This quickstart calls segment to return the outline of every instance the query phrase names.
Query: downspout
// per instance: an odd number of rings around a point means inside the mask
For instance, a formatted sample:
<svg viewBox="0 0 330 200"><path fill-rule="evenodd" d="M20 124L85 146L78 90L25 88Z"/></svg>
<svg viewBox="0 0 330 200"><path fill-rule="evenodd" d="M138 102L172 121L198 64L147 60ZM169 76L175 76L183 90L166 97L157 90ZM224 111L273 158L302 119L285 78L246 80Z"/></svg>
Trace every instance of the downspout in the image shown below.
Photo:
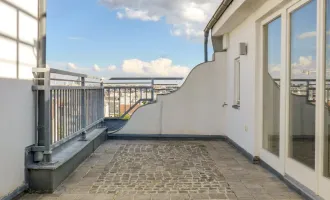
<svg viewBox="0 0 330 200"><path fill-rule="evenodd" d="M204 30L204 59L206 63L208 60L208 39L210 30L213 28L216 23L220 18L229 6L233 1L234 0L223 0L222 2L214 14L211 19L208 23Z"/></svg>
<svg viewBox="0 0 330 200"><path fill-rule="evenodd" d="M204 33L204 61L207 62L208 62L208 44L209 30L205 32Z"/></svg>

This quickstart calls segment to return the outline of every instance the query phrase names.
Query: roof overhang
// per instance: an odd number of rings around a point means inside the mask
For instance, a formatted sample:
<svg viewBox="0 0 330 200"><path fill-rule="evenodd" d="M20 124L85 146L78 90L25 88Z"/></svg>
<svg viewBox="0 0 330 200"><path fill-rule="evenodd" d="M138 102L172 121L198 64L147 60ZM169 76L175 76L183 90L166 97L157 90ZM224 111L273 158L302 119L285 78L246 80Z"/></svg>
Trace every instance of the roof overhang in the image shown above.
<svg viewBox="0 0 330 200"><path fill-rule="evenodd" d="M208 28L209 29L212 29L212 36L220 36L231 31L232 30L240 24L250 15L258 8L263 4L265 3L265 0L223 0L223 1L210 21L205 29L206 32Z"/></svg>

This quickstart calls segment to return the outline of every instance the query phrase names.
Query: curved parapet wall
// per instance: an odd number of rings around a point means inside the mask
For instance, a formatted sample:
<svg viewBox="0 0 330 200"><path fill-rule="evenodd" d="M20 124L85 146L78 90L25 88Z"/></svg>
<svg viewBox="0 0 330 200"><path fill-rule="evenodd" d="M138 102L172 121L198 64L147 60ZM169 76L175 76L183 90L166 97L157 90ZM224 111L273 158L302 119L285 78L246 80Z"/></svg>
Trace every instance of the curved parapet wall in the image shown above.
<svg viewBox="0 0 330 200"><path fill-rule="evenodd" d="M225 73L224 74L226 59L225 52L221 53L216 53L214 61L201 64L197 66L193 69L180 89L173 93L166 95L159 95L156 103L147 105L140 108L135 112L129 122L120 130L116 133L123 134L182 134L215 135L224 135L224 115L222 105L225 100Z"/></svg>

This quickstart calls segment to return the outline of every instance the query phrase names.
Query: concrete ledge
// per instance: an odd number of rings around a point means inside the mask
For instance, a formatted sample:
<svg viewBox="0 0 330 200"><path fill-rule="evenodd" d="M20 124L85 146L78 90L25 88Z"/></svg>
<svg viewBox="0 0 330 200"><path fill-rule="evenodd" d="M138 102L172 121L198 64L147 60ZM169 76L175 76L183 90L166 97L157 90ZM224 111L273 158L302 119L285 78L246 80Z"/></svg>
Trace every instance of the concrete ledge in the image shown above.
<svg viewBox="0 0 330 200"><path fill-rule="evenodd" d="M228 138L226 136L220 135L198 135L178 134L108 134L108 139L117 140L141 140L139 139L148 140L195 140L220 140L224 141Z"/></svg>
<svg viewBox="0 0 330 200"><path fill-rule="evenodd" d="M80 141L79 138L69 142L69 144L59 150L53 156L53 163L35 163L27 165L29 181L29 189L34 192L43 193L50 193L54 191L62 182L66 178L92 153L108 138L106 137L107 129L106 128L99 128L101 129L96 129L87 135L87 141Z"/></svg>

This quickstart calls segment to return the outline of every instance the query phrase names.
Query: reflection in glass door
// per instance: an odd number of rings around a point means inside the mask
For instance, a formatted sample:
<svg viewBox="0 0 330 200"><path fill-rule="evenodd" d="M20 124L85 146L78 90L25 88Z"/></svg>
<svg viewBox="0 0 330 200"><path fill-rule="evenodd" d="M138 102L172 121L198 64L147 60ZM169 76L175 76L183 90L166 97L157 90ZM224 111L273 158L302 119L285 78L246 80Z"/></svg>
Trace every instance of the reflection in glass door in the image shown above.
<svg viewBox="0 0 330 200"><path fill-rule="evenodd" d="M263 148L279 157L279 140L280 118L280 82L281 60L281 18L277 18L264 26L265 48L264 64L263 87Z"/></svg>
<svg viewBox="0 0 330 200"><path fill-rule="evenodd" d="M291 47L290 62L291 60L290 75L290 127L289 156L299 162L313 169L315 168L315 115L316 93L316 27L317 17L316 12L317 0L313 0L299 8L291 13L290 20L290 33Z"/></svg>

